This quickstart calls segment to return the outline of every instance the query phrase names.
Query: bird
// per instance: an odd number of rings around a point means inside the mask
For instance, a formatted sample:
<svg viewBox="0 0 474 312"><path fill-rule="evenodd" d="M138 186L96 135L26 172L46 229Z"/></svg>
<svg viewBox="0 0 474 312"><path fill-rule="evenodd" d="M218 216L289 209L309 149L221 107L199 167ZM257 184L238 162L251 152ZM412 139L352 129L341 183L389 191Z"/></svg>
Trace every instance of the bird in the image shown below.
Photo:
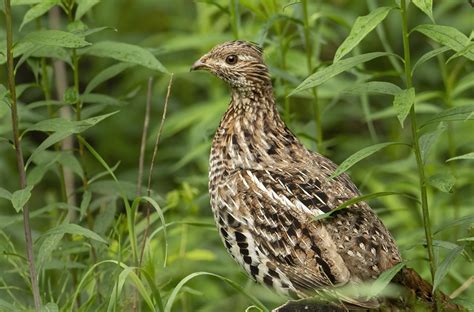
<svg viewBox="0 0 474 312"><path fill-rule="evenodd" d="M401 262L402 257L393 237L369 205L363 201L353 204L347 208L336 211L327 218L316 218L332 211L350 199L360 196L360 192L346 173L332 177L337 165L327 158L305 147L286 125L278 112L269 71L264 61L262 48L252 42L236 40L217 45L197 60L191 67L191 71L202 70L209 72L227 83L231 91L231 101L219 124L212 142L209 163L209 193L211 207L218 231L227 250L252 279L271 288L278 293L296 299L310 298L319 292L375 280L380 274ZM338 303L348 307L377 308L380 303L375 299L341 297ZM427 287L419 277L420 288Z"/></svg>

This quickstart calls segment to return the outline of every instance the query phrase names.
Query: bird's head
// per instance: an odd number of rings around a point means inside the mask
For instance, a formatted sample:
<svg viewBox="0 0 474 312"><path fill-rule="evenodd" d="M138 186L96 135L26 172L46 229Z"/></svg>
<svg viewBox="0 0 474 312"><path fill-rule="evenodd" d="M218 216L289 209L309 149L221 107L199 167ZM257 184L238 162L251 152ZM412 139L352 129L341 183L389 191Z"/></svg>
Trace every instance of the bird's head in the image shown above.
<svg viewBox="0 0 474 312"><path fill-rule="evenodd" d="M227 42L216 46L192 65L191 70L207 70L228 83L233 89L246 91L263 87L271 84L271 82L267 67L263 60L262 49L253 43L238 40Z"/></svg>

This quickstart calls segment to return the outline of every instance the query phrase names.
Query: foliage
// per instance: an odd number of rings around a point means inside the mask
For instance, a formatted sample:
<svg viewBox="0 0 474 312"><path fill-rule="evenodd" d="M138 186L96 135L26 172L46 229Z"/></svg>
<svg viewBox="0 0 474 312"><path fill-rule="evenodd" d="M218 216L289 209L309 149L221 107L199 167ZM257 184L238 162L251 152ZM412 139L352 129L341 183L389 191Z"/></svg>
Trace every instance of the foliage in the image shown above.
<svg viewBox="0 0 474 312"><path fill-rule="evenodd" d="M215 229L207 193L208 154L211 138L230 97L226 85L207 74L187 72L192 63L215 44L237 38L262 43L273 80L279 108L287 124L307 146L344 165L333 175L347 171L370 203L396 238L406 265L414 268L439 289L472 308L474 295L472 284L473 221L474 71L472 9L467 1L413 0L404 12L405 1L379 0L354 1L224 0L127 1L73 0L12 0L14 72L7 70L7 42L4 27L0 33L0 284L0 311L27 310L34 307L21 212L29 211L33 239L32 246L43 310L124 311L136 310L181 311L259 310L267 311L286 300L250 281L226 253ZM26 188L18 188L17 155L13 146L11 110L14 106L7 80L14 73L19 131L26 169ZM137 187L140 145L149 77L153 77L150 124L146 139L144 182L151 173L151 191ZM148 171L164 105L170 73L175 73L154 172ZM369 288L372 294L380 293L394 270ZM6 1L0 5L0 23L5 26L7 14Z"/></svg>

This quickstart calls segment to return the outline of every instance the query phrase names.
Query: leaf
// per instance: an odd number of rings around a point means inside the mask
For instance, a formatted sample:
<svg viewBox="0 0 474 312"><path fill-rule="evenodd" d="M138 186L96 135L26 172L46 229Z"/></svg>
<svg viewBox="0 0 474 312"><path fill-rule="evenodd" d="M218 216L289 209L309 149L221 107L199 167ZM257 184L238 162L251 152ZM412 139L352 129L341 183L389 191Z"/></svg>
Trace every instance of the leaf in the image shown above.
<svg viewBox="0 0 474 312"><path fill-rule="evenodd" d="M42 306L40 311L43 312L58 312L59 310L59 308L57 304L53 302L50 302L43 306Z"/></svg>
<svg viewBox="0 0 474 312"><path fill-rule="evenodd" d="M26 35L23 40L39 45L51 46L69 48L79 48L91 45L92 44L84 40L84 38L69 32L62 31L58 30L41 30L39 31L31 32Z"/></svg>
<svg viewBox="0 0 474 312"><path fill-rule="evenodd" d="M413 76L413 72L414 73L416 68L432 58L449 50L450 50L450 48L445 46L443 46L436 49L430 51L421 56L418 60L414 65L411 72Z"/></svg>
<svg viewBox="0 0 474 312"><path fill-rule="evenodd" d="M470 41L465 35L455 28L448 26L428 24L419 25L411 31L417 31L437 42L448 47L457 52L463 51L468 45ZM468 50L462 55L464 56L474 62L474 51Z"/></svg>
<svg viewBox="0 0 474 312"><path fill-rule="evenodd" d="M461 218L449 221L437 227L436 228L433 232L433 235L435 235L440 232L454 226L459 226L464 224L467 223L469 224L474 221L474 214L472 214Z"/></svg>
<svg viewBox="0 0 474 312"><path fill-rule="evenodd" d="M133 65L129 63L119 63L105 69L98 74L90 81L85 89L84 93L89 93L99 85L104 82L116 76L122 72L126 69L131 67Z"/></svg>
<svg viewBox="0 0 474 312"><path fill-rule="evenodd" d="M56 132L47 137L33 152L30 156L25 165L25 168L28 168L29 164L42 152L51 146L58 142L59 142L74 133L68 131L64 131L62 132Z"/></svg>
<svg viewBox="0 0 474 312"><path fill-rule="evenodd" d="M60 0L43 0L36 5L30 8L25 14L23 18L23 20L20 27L20 31L22 29L24 25L48 12L53 6L57 5L62 1Z"/></svg>
<svg viewBox="0 0 474 312"><path fill-rule="evenodd" d="M437 129L428 133L424 134L419 138L419 142L422 160L425 164L428 158L429 154L429 153L432 147L437 141L441 134L446 130L446 126L442 121L437 128Z"/></svg>
<svg viewBox="0 0 474 312"><path fill-rule="evenodd" d="M313 217L313 220L317 221L326 218L330 216L337 211L344 209L353 205L357 203L370 200L375 198L393 195L400 195L411 198L417 200L417 199L410 196L404 193L396 192L378 192L370 194L357 196L346 201L337 207L328 212Z"/></svg>
<svg viewBox="0 0 474 312"><path fill-rule="evenodd" d="M94 232L88 229L78 225L76 224L66 223L58 226L54 228L49 230L41 236L47 237L45 236L60 234L69 234L78 235L92 239L99 242L107 244L107 241L105 240L100 236Z"/></svg>
<svg viewBox="0 0 474 312"><path fill-rule="evenodd" d="M12 194L7 190L1 187L0 188L0 198L5 198L3 199L11 200L12 196Z"/></svg>
<svg viewBox="0 0 474 312"><path fill-rule="evenodd" d="M413 0L413 2L415 5L416 6L429 17L433 23L435 23L432 10L433 3L432 5L432 0Z"/></svg>
<svg viewBox="0 0 474 312"><path fill-rule="evenodd" d="M369 297L376 297L392 280L397 273L401 270L402 270L405 265L405 263L404 262L400 262L389 269L382 272L376 280L372 283L370 292L371 296Z"/></svg>
<svg viewBox="0 0 474 312"><path fill-rule="evenodd" d="M335 63L348 53L369 33L379 24L385 19L388 14L392 9L391 7L380 7L370 12L368 15L358 17L354 23L349 35L339 47L336 52L334 58L333 63Z"/></svg>
<svg viewBox="0 0 474 312"><path fill-rule="evenodd" d="M136 64L165 73L167 73L166 69L155 57L151 52L139 46L125 43L109 41L103 41L94 44L83 51L86 54L102 57L106 57L125 62Z"/></svg>
<svg viewBox="0 0 474 312"><path fill-rule="evenodd" d="M394 98L393 105L397 113L397 117L400 122L402 129L404 125L404 121L409 113L410 109L414 105L415 101L415 90L412 86L412 88L403 90L394 96Z"/></svg>
<svg viewBox="0 0 474 312"><path fill-rule="evenodd" d="M82 220L83 216L84 217L89 206L91 201L92 193L88 190L87 190L83 193L82 200L80 206L80 219Z"/></svg>
<svg viewBox="0 0 474 312"><path fill-rule="evenodd" d="M423 124L420 128L422 128L430 124L435 122L446 121L457 121L461 120L462 121L474 118L474 104L468 104L470 105L465 105L457 107L450 108L443 111L439 113L434 117Z"/></svg>
<svg viewBox="0 0 474 312"><path fill-rule="evenodd" d="M380 81L370 81L368 82L356 84L350 87L343 90L342 92L346 93L355 94L372 93L376 93L394 95L399 93L403 90L396 85L392 83Z"/></svg>
<svg viewBox="0 0 474 312"><path fill-rule="evenodd" d="M470 159L474 159L474 152L472 152L462 155L451 158L445 161L447 162L455 160Z"/></svg>
<svg viewBox="0 0 474 312"><path fill-rule="evenodd" d="M75 18L76 21L81 19L84 14L88 11L94 6L101 1L99 0L76 0L77 4L78 3L76 11Z"/></svg>
<svg viewBox="0 0 474 312"><path fill-rule="evenodd" d="M52 252L56 249L62 239L64 235L65 234L57 234L53 235L50 235L45 238L41 244L39 249L38 258L38 264L39 270L41 270L46 262L51 256Z"/></svg>
<svg viewBox="0 0 474 312"><path fill-rule="evenodd" d="M442 191L443 192L450 193L455 183L455 177L450 174L443 173L439 173L432 176L428 178L428 182L434 187Z"/></svg>
<svg viewBox="0 0 474 312"><path fill-rule="evenodd" d="M31 5L36 4L41 2L43 0L11 0L11 6L27 5Z"/></svg>
<svg viewBox="0 0 474 312"><path fill-rule="evenodd" d="M386 143L381 143L369 146L364 148L353 154L341 163L340 165L329 178L334 178L338 176L346 171L355 164L361 160L365 158L386 147L394 145L408 145L401 142L388 142Z"/></svg>
<svg viewBox="0 0 474 312"><path fill-rule="evenodd" d="M308 77L298 86L289 94L289 96L293 95L302 91L322 84L331 78L353 67L376 58L389 55L393 55L395 54L384 52L374 52L355 56L341 60L323 69L316 72Z"/></svg>
<svg viewBox="0 0 474 312"><path fill-rule="evenodd" d="M26 204L31 196L31 192L33 188L33 186L27 186L24 188L16 191L12 194L11 199L12 204L16 212L20 212Z"/></svg>
<svg viewBox="0 0 474 312"><path fill-rule="evenodd" d="M450 267L454 261L460 254L463 250L464 248L463 246L459 246L458 248L453 249L443 261L440 265L436 271L433 281L433 292L436 290L442 280L448 272L448 271Z"/></svg>

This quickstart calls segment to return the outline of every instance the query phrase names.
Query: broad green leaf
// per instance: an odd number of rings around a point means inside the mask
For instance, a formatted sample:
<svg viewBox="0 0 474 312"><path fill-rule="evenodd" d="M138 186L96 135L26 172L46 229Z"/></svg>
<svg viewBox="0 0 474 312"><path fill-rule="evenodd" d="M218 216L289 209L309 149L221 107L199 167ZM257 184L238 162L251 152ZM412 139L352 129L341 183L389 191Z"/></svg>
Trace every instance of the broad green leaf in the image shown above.
<svg viewBox="0 0 474 312"><path fill-rule="evenodd" d="M432 10L433 3L432 5L432 0L413 0L413 2L415 5L416 6L429 17L433 23L435 23Z"/></svg>
<svg viewBox="0 0 474 312"><path fill-rule="evenodd" d="M27 178L27 184L30 185L35 185L39 183L41 181L45 174L51 167L60 157L60 154L59 154L51 160L52 161L37 164L33 169L28 171Z"/></svg>
<svg viewBox="0 0 474 312"><path fill-rule="evenodd" d="M3 199L11 200L12 196L12 194L7 190L1 187L0 188L0 198L5 198Z"/></svg>
<svg viewBox="0 0 474 312"><path fill-rule="evenodd" d="M92 195L92 193L88 190L87 190L83 193L82 200L80 206L80 215L81 221L84 216L85 216L86 212L89 207L91 201Z"/></svg>
<svg viewBox="0 0 474 312"><path fill-rule="evenodd" d="M57 5L62 1L60 0L43 0L37 4L29 9L25 14L23 18L23 20L20 27L20 31L22 29L24 25L48 12L53 6Z"/></svg>
<svg viewBox="0 0 474 312"><path fill-rule="evenodd" d="M421 156L424 164L427 160L432 147L437 141L441 134L446 130L446 126L442 121L437 128L437 129L428 133L422 135L419 139L420 148L421 152Z"/></svg>
<svg viewBox="0 0 474 312"><path fill-rule="evenodd" d="M129 63L119 63L114 65L113 65L105 69L98 74L90 81L85 89L84 93L89 93L99 85L104 82L116 76L122 72L126 69L131 67L133 65Z"/></svg>
<svg viewBox="0 0 474 312"><path fill-rule="evenodd" d="M39 154L51 146L58 142L59 142L74 133L68 131L64 131L62 132L56 132L47 137L33 152L27 161L25 165L26 169L29 165L37 156Z"/></svg>
<svg viewBox="0 0 474 312"><path fill-rule="evenodd" d="M437 42L448 47L457 52L463 51L469 44L470 42L469 38L455 28L449 26L424 24L425 25L420 25L414 28L412 31L417 31ZM474 62L474 51L467 50L464 56Z"/></svg>
<svg viewBox="0 0 474 312"><path fill-rule="evenodd" d="M75 18L75 20L80 20L84 14L88 11L95 5L101 1L99 0L76 0L76 1L78 4L76 11Z"/></svg>
<svg viewBox="0 0 474 312"><path fill-rule="evenodd" d="M60 234L69 234L78 235L92 239L97 241L103 243L107 244L107 241L105 240L100 236L94 232L88 229L83 227L76 224L69 223L65 223L58 226L54 228L49 230L41 236L47 237L45 236Z"/></svg>
<svg viewBox="0 0 474 312"><path fill-rule="evenodd" d="M474 89L474 72L470 72L472 73L466 75L463 77L458 81L457 81L453 91L452 90L452 95L453 97L457 97L459 96L466 91L470 91L470 90Z"/></svg>
<svg viewBox="0 0 474 312"><path fill-rule="evenodd" d="M385 143L381 143L369 146L362 149L352 155L342 162L341 164L334 172L329 178L334 178L338 176L346 171L355 164L361 160L365 158L386 147L396 145L406 145L405 143L399 142L389 142Z"/></svg>
<svg viewBox="0 0 474 312"><path fill-rule="evenodd" d="M334 58L333 63L336 63L338 61L348 53L369 33L379 24L385 19L388 14L392 9L391 7L379 7L371 12L367 15L358 17L354 23L349 35L339 47L336 52Z"/></svg>
<svg viewBox="0 0 474 312"><path fill-rule="evenodd" d="M58 312L59 310L59 308L57 304L53 302L50 302L45 305L42 306L40 311L43 312Z"/></svg>
<svg viewBox="0 0 474 312"><path fill-rule="evenodd" d="M62 239L64 235L65 234L57 234L53 235L50 235L45 238L42 242L39 249L38 258L38 264L39 270L40 272L44 265L50 258L52 253L57 247Z"/></svg>
<svg viewBox="0 0 474 312"><path fill-rule="evenodd" d="M396 192L376 192L378 193L374 193L365 195L361 195L350 199L346 201L337 207L328 212L319 215L313 216L313 220L317 221L328 217L340 210L344 209L360 202L367 201L368 201L375 198L394 195L399 195L411 198L417 200L417 199L410 196L404 193Z"/></svg>
<svg viewBox="0 0 474 312"><path fill-rule="evenodd" d="M84 50L83 53L100 57L105 57L114 59L120 61L136 64L165 73L167 73L166 69L151 52L139 46L125 43L108 41L103 41L94 44L90 47Z"/></svg>
<svg viewBox="0 0 474 312"><path fill-rule="evenodd" d="M421 56L417 61L412 68L412 75L418 67L427 61L438 55L450 50L450 48L445 46L443 46L436 49L430 51Z"/></svg>
<svg viewBox="0 0 474 312"><path fill-rule="evenodd" d="M84 40L84 38L69 32L62 31L58 30L41 30L39 31L31 32L26 35L23 40L39 45L51 46L69 48L79 48L91 45L90 43Z"/></svg>
<svg viewBox="0 0 474 312"><path fill-rule="evenodd" d="M423 124L421 128L425 127L425 126L435 122L446 121L463 121L468 120L474 118L474 104L468 104L470 105L465 105L457 107L447 109L439 113L434 117Z"/></svg>
<svg viewBox="0 0 474 312"><path fill-rule="evenodd" d="M460 246L459 248L453 249L443 261L440 265L436 271L433 281L433 292L436 290L442 280L448 272L448 271L450 267L454 261L460 254L463 251L464 247Z"/></svg>
<svg viewBox="0 0 474 312"><path fill-rule="evenodd" d="M455 177L450 174L443 173L439 173L429 177L428 180L429 184L443 192L450 193L455 183Z"/></svg>
<svg viewBox="0 0 474 312"><path fill-rule="evenodd" d="M81 178L85 177L84 176L84 172L82 167L79 161L74 154L69 152L63 151L60 155L59 160L58 158L59 163L65 167L70 169Z"/></svg>
<svg viewBox="0 0 474 312"><path fill-rule="evenodd" d="M26 204L31 196L31 192L33 188L33 186L27 186L23 189L21 189L14 192L11 197L11 201L13 206L16 211L16 212L20 212Z"/></svg>
<svg viewBox="0 0 474 312"><path fill-rule="evenodd" d="M387 270L381 273L379 277L372 283L371 288L371 297L376 297L392 280L397 273L401 270L402 270L405 265L405 262L401 262Z"/></svg>
<svg viewBox="0 0 474 312"><path fill-rule="evenodd" d="M308 77L298 86L289 94L289 96L293 95L302 91L322 84L331 78L343 72L360 64L382 56L393 55L393 54L385 52L373 52L371 53L363 54L341 60L323 69L316 72Z"/></svg>
<svg viewBox="0 0 474 312"><path fill-rule="evenodd" d="M455 160L468 159L474 159L474 152L472 152L462 155L451 158L446 161L447 162Z"/></svg>
<svg viewBox="0 0 474 312"><path fill-rule="evenodd" d="M412 106L414 105L415 101L415 90L412 86L412 88L403 90L394 96L394 98L393 105L397 113L397 117L400 122L402 129L404 125L404 121L408 115Z"/></svg>
<svg viewBox="0 0 474 312"><path fill-rule="evenodd" d="M353 94L372 93L376 93L394 95L399 93L403 90L396 85L392 83L380 81L371 81L357 84L343 90L342 92L347 93Z"/></svg>

